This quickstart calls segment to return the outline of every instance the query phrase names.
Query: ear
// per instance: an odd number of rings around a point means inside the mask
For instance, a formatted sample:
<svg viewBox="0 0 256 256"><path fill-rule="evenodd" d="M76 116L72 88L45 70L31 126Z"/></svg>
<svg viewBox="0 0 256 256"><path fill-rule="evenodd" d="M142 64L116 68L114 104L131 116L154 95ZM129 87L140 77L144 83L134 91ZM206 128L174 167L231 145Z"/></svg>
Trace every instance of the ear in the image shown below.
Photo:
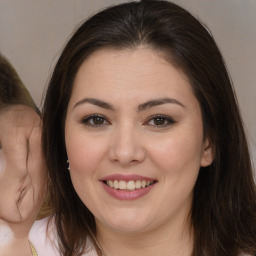
<svg viewBox="0 0 256 256"><path fill-rule="evenodd" d="M214 149L213 144L208 140L210 139L206 138L203 144L202 149L201 163L201 167L206 167L212 164L214 157Z"/></svg>

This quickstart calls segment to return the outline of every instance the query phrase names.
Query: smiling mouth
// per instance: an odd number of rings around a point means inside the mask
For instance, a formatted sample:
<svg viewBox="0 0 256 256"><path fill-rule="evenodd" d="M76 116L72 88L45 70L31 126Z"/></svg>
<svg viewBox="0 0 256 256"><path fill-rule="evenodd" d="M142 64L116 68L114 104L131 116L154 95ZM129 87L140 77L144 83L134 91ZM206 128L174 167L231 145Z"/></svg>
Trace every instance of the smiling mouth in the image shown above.
<svg viewBox="0 0 256 256"><path fill-rule="evenodd" d="M137 180L136 181L132 180L128 181L120 180L103 180L104 184L105 184L109 187L118 190L125 190L132 191L148 187L157 182L155 181Z"/></svg>

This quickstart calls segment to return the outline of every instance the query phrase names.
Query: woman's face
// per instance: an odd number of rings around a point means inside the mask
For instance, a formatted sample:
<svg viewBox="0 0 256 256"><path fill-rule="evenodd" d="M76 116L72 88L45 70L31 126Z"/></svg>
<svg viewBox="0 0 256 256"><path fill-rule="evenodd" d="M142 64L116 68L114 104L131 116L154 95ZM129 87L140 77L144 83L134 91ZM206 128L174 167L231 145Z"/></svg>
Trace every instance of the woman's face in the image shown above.
<svg viewBox="0 0 256 256"><path fill-rule="evenodd" d="M212 152L208 142L203 137L203 128L200 108L186 76L163 58L160 53L148 48L141 47L133 50L116 50L104 49L96 51L82 64L76 76L72 93L68 108L65 126L65 135L66 145L70 167L70 174L76 192L95 217L97 228L103 227L120 232L141 232L153 230L164 225L181 225L188 217L192 201L194 187L200 167L209 165L212 160Z"/></svg>

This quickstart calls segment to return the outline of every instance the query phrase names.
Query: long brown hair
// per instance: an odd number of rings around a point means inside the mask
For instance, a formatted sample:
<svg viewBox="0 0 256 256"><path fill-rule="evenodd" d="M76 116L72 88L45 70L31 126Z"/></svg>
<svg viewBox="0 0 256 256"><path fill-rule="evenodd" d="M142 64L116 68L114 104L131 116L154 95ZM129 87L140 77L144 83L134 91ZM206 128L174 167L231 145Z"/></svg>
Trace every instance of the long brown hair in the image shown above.
<svg viewBox="0 0 256 256"><path fill-rule="evenodd" d="M194 93L201 106L205 136L210 139L215 151L215 157L211 166L200 169L199 177L195 186L191 217L195 237L194 244L193 256L238 256L241 252L256 256L256 194L247 142L234 90L222 57L218 48L208 29L188 12L172 2L148 0L149 1L131 2L111 7L95 15L83 23L73 35L66 45L55 67L46 95L43 113L43 142L44 152L49 170L49 182L50 196L59 238L61 252L63 256L81 255L88 237L92 239L96 234L94 217L77 195L72 185L66 162L67 158L64 136L64 126L67 108L72 89L72 85L78 69L84 60L97 49L104 48L122 49L135 48L141 45L146 45L163 52L168 60L187 75ZM95 242L95 248L99 250Z"/></svg>

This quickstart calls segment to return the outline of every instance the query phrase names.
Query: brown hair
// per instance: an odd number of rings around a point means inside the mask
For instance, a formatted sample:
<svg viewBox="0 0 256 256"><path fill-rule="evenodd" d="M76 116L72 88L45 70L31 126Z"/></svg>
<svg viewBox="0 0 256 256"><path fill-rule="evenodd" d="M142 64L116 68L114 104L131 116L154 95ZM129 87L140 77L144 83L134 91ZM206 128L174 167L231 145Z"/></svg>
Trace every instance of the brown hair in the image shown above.
<svg viewBox="0 0 256 256"><path fill-rule="evenodd" d="M29 106L33 108L38 112L39 112L32 98L19 77L16 71L10 63L4 56L0 54L0 87L1 85L0 94L0 107L4 105L17 104L23 104Z"/></svg>
<svg viewBox="0 0 256 256"><path fill-rule="evenodd" d="M64 138L64 126L67 108L72 89L72 85L78 69L84 60L97 49L109 47L116 49L136 48L140 45L146 45L163 52L169 61L184 72L189 79L195 95L200 104L203 120L205 136L209 138L215 149L215 158L211 166L200 169L199 177L195 186L191 217L195 237L194 244L193 256L238 256L240 252L256 256L256 194L247 142L235 94L223 60L217 46L208 29L188 12L172 2L148 0L149 1L131 2L122 4L103 10L86 21L78 28L65 47L56 65L47 92L43 112L43 140L44 152L49 170L50 183L49 185L51 201L60 242L61 253L66 256L80 255L86 243L86 236L92 239L96 233L96 229L93 215L86 207L75 192L68 172L66 161L67 157Z"/></svg>

